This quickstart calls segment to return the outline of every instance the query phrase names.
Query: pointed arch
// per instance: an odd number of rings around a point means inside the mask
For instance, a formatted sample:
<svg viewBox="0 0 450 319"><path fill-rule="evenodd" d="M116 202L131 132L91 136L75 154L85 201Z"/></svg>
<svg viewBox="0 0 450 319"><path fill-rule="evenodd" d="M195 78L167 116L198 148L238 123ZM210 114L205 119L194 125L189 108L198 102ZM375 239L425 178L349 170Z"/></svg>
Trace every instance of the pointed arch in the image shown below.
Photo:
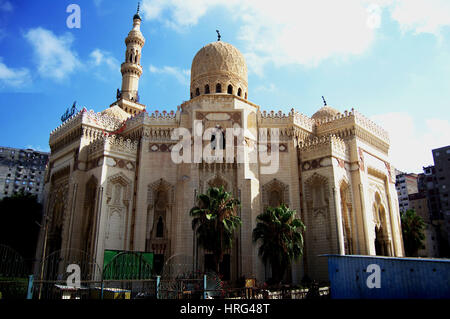
<svg viewBox="0 0 450 319"><path fill-rule="evenodd" d="M97 198L98 180L93 174L87 182L85 188L85 192L84 211L82 223L81 228L82 234L81 238L85 242L80 246L84 248L84 251L90 254L93 248L93 239L95 231L94 227L97 211L96 212L97 202Z"/></svg>
<svg viewBox="0 0 450 319"><path fill-rule="evenodd" d="M130 224L131 226L130 216L132 189L132 180L130 179L124 174L121 172L107 178L106 193L105 191L107 206L107 226L105 234L105 249L125 250L129 248L128 245L130 238Z"/></svg>
<svg viewBox="0 0 450 319"><path fill-rule="evenodd" d="M320 174L315 173L305 181L305 192L308 208L314 211L314 214L320 213L324 213L325 208L327 208L329 204L329 186L328 179Z"/></svg>
<svg viewBox="0 0 450 319"><path fill-rule="evenodd" d="M289 187L290 186L275 178L267 183L263 185L261 189L262 191L262 197L263 207L264 211L267 207L277 207L283 204L289 207Z"/></svg>
<svg viewBox="0 0 450 319"><path fill-rule="evenodd" d="M161 178L153 182L148 185L147 196L147 204L151 206L153 208L156 203L158 199L158 192L165 191L167 197L166 201L167 205L172 205L174 200L174 186L163 178Z"/></svg>
<svg viewBox="0 0 450 319"><path fill-rule="evenodd" d="M374 195L372 208L373 210L373 218L375 237L374 243L375 245L375 251L376 255L388 256L392 256L391 245L391 241L389 237L387 221L386 209L379 191L375 191Z"/></svg>
<svg viewBox="0 0 450 319"><path fill-rule="evenodd" d="M355 239L354 231L353 211L351 195L351 191L349 183L346 179L342 179L339 185L339 190L341 211L342 225L343 226L344 244L345 254L354 254L354 237Z"/></svg>
<svg viewBox="0 0 450 319"><path fill-rule="evenodd" d="M169 236L172 208L174 204L174 186L170 183L162 178L161 178L148 185L148 189L147 202L148 206L147 211L146 236L146 251L151 251L158 255L158 258L164 259L169 252L169 247L170 243Z"/></svg>
<svg viewBox="0 0 450 319"><path fill-rule="evenodd" d="M107 181L106 193L107 203L110 203L113 196L113 189L118 189L113 186L119 185L124 188L124 192L122 198L123 202L127 207L131 198L131 189L132 181L122 173L118 173L118 174L113 175L108 178Z"/></svg>
<svg viewBox="0 0 450 319"><path fill-rule="evenodd" d="M218 174L213 177L214 178L209 179L207 183L208 187L218 187L223 186L223 188L227 191L228 191L229 185L227 181L220 175Z"/></svg>

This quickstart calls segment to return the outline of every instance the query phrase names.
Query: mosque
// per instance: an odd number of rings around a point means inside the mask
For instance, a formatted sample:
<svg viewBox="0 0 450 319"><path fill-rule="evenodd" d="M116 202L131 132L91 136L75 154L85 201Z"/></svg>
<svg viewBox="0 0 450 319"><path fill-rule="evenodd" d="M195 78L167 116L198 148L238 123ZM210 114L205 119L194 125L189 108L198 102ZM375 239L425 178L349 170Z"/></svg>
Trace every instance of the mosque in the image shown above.
<svg viewBox="0 0 450 319"><path fill-rule="evenodd" d="M144 71L140 61L145 39L140 29L141 18L138 12L133 18L133 26L125 40L126 48L121 70L122 86L110 107L99 113L84 109L71 116L50 133L49 143L51 150L45 184L45 211L48 221L45 235L41 234L37 256L47 255L56 251L81 250L93 257L98 265L103 265L105 250L153 252L155 269L159 271L172 256L186 256L195 269L207 270L211 255L196 243L189 212L196 203L196 197L212 186L222 186L241 202L239 213L243 223L236 233L233 247L226 253L222 265L225 279L255 278L261 283L271 277L270 266L263 263L258 255L258 246L252 242L252 231L256 225L256 217L267 207L283 203L295 210L306 226L304 253L300 260L292 264L287 272L286 281L298 284L304 276L321 281L328 281L326 254L404 256L394 170L389 161L389 138L386 131L355 110L339 111L326 104L309 118L293 109L289 113L261 111L259 106L251 102L245 57L234 46L219 40L208 44L199 50L192 61L189 99L170 112L148 110L139 97L139 80ZM187 155L194 144L184 144L183 152L179 150L180 141L172 139L174 131L181 128L194 135L188 142L196 139L194 132L197 125L205 130L211 128L222 132L239 128L243 132L232 148L226 148L226 162L217 156L181 161L174 160L174 151ZM259 154L263 147L276 157L276 165L272 166ZM276 144L267 145L259 132L269 132L268 139ZM236 156L236 148L242 149L241 161ZM210 142L200 136L200 147Z"/></svg>

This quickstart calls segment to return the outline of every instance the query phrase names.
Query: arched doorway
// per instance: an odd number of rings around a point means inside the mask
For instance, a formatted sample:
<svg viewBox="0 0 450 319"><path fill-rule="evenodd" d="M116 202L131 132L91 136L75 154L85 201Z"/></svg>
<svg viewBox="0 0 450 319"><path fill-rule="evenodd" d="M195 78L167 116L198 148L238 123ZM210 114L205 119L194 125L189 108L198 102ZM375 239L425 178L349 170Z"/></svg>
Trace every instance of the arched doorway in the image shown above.
<svg viewBox="0 0 450 319"><path fill-rule="evenodd" d="M381 196L377 191L375 194L375 200L373 205L373 209L375 229L374 230L375 234L375 238L374 242L376 255L385 256L390 256L392 255L391 251L389 233L388 235L387 229L386 212L384 206L381 201Z"/></svg>

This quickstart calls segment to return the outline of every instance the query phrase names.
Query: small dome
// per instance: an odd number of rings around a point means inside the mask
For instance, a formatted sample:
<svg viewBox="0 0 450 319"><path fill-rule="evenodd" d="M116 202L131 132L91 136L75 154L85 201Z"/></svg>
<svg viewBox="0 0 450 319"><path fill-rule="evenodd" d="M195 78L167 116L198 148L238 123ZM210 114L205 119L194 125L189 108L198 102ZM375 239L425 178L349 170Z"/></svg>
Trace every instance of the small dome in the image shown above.
<svg viewBox="0 0 450 319"><path fill-rule="evenodd" d="M140 13L136 13L133 18L133 20L137 19L142 20L139 14Z"/></svg>
<svg viewBox="0 0 450 319"><path fill-rule="evenodd" d="M333 117L341 113L337 110L331 107L327 106L324 106L318 110L311 118L315 120L323 120L327 118Z"/></svg>
<svg viewBox="0 0 450 319"><path fill-rule="evenodd" d="M130 114L126 112L116 104L114 104L114 105L107 109L101 112L102 115L106 115L112 117L114 117L120 120L125 120L131 116Z"/></svg>
<svg viewBox="0 0 450 319"><path fill-rule="evenodd" d="M218 92L216 89L217 85L220 84L220 92L225 93L231 93L237 95L246 96L247 90L247 67L244 56L232 45L222 41L217 41L208 44L199 50L193 60L191 70L191 94L197 95ZM231 85L231 92L228 91Z"/></svg>

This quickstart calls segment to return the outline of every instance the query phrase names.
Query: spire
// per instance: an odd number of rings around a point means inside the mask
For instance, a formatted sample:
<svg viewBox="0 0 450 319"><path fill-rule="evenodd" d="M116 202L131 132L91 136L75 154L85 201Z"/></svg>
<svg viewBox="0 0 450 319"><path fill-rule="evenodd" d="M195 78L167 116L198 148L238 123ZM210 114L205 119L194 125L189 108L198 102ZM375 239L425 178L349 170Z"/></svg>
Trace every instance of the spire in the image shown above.
<svg viewBox="0 0 450 319"><path fill-rule="evenodd" d="M219 30L216 30L216 31L218 35L218 40L216 41L220 41L221 37Z"/></svg>
<svg viewBox="0 0 450 319"><path fill-rule="evenodd" d="M323 95L322 97L324 104L324 106L328 106L327 105L326 101Z"/></svg>
<svg viewBox="0 0 450 319"><path fill-rule="evenodd" d="M141 20L141 18L139 14L140 8L140 2L138 2L137 11L133 18L134 19L132 20L137 19Z"/></svg>

